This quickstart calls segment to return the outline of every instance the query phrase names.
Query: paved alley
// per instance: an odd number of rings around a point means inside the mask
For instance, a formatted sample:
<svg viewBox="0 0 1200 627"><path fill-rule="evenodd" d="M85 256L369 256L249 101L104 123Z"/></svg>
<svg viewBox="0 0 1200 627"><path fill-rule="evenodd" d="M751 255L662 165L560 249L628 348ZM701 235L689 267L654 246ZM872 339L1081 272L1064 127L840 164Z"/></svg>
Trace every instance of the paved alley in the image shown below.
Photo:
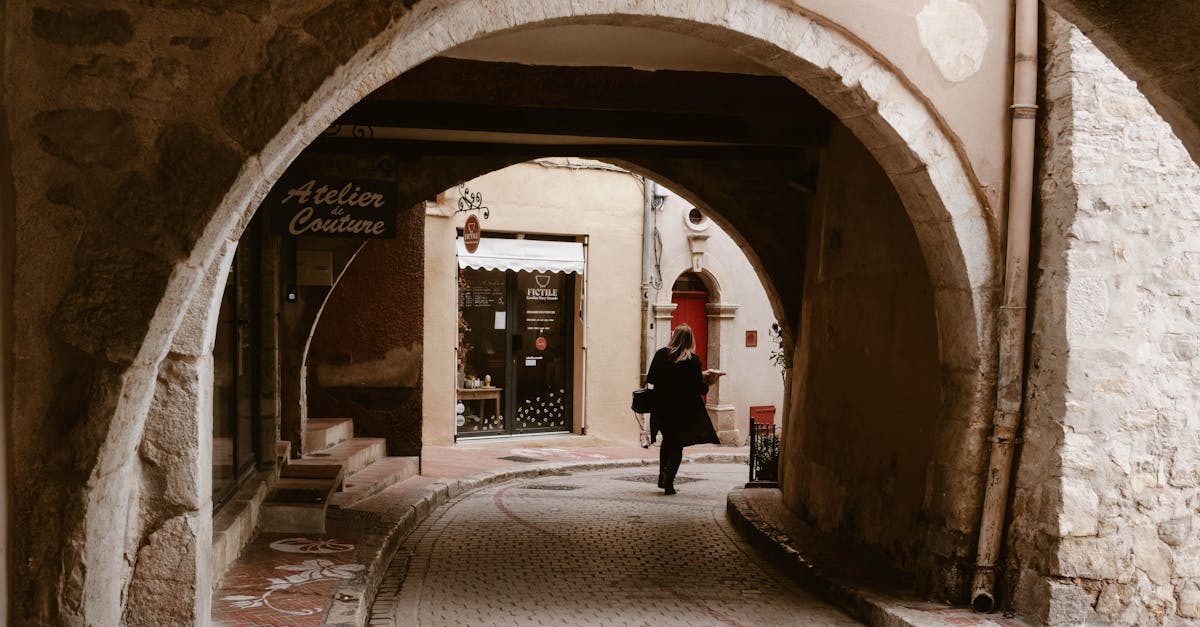
<svg viewBox="0 0 1200 627"><path fill-rule="evenodd" d="M859 623L807 593L743 542L726 520L725 502L728 491L746 480L743 464L686 464L676 482L679 494L665 497L655 486L655 467L620 468L512 481L464 495L431 513L403 545L389 574L406 576L397 594L380 592L371 625L850 625Z"/></svg>

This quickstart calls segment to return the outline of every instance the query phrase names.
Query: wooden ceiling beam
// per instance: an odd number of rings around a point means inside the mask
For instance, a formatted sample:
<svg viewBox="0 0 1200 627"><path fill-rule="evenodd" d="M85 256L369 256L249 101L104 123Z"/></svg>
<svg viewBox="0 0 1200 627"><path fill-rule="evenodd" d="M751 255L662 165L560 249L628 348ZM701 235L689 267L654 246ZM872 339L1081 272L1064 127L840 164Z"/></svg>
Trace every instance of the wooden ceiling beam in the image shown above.
<svg viewBox="0 0 1200 627"><path fill-rule="evenodd" d="M471 61L438 57L416 67L368 95L367 101L400 102L437 102L498 105L502 106L619 111L653 111L829 121L835 117L812 96L784 77L669 70L649 71L615 67L530 66L513 63Z"/></svg>
<svg viewBox="0 0 1200 627"><path fill-rule="evenodd" d="M312 143L313 151L362 153L377 152L390 154L399 158L441 155L456 156L489 155L513 156L524 160L537 158L558 157L633 159L646 157L715 160L735 159L740 160L793 161L800 165L815 163L815 147L759 146L735 145L723 146L621 144L524 144L481 142L452 142L336 137L322 136Z"/></svg>
<svg viewBox="0 0 1200 627"><path fill-rule="evenodd" d="M393 102L369 100L356 105L338 120L346 125L400 128L450 130L533 135L547 135L644 140L700 142L776 146L823 145L828 139L829 121L806 119L770 120L726 114L683 112L575 109L444 102Z"/></svg>

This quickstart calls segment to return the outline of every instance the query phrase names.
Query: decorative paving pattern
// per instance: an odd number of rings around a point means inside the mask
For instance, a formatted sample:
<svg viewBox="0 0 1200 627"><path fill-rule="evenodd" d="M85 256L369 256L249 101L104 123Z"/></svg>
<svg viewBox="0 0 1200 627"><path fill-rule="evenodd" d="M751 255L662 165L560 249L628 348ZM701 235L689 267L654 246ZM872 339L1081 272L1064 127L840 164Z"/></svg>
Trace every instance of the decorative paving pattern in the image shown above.
<svg viewBox="0 0 1200 627"><path fill-rule="evenodd" d="M354 545L346 543L330 538L320 539L298 538L290 538L273 542L269 545L272 550L290 553L307 553L322 554L348 552L354 549Z"/></svg>
<svg viewBox="0 0 1200 627"><path fill-rule="evenodd" d="M364 566L354 562L357 534L344 530L336 536L324 535L304 537L282 534L265 534L250 545L245 555L225 574L220 587L213 595L212 624L224 627L260 627L265 626L314 627L321 624L330 595L343 581L354 577L363 571Z"/></svg>
<svg viewBox="0 0 1200 627"><path fill-rule="evenodd" d="M290 600L283 605L273 604L270 596L276 592L289 590L295 587L308 584L352 578L356 572L363 570L364 566L360 564L338 564L326 559L314 559L298 564L275 566L277 570L292 572L293 574L267 578L267 585L263 593L257 596L251 595L229 595L221 597L221 601L228 601L233 608L242 609L268 608L282 614L297 616L310 616L322 611L324 607L308 608L289 608Z"/></svg>
<svg viewBox="0 0 1200 627"><path fill-rule="evenodd" d="M399 553L409 566L397 595L381 588L371 625L742 625L855 625L860 624L798 588L796 583L745 544L727 522L724 511L726 491L745 481L742 465L690 465L688 470L704 479L691 489L669 498L654 487L617 481L627 469L577 473L555 484L576 486L572 491L527 490L538 483L519 481L469 493L434 511L405 542Z"/></svg>

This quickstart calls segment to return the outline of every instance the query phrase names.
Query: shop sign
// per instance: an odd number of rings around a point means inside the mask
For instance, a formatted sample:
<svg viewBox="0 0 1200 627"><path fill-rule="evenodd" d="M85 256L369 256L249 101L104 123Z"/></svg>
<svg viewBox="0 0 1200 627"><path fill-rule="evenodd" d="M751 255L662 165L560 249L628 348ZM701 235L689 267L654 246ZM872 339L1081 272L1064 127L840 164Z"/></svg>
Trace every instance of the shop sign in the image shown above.
<svg viewBox="0 0 1200 627"><path fill-rule="evenodd" d="M467 252L471 254L475 253L478 248L481 237L481 227L478 218L473 214L467 216L463 229L463 233L464 245Z"/></svg>
<svg viewBox="0 0 1200 627"><path fill-rule="evenodd" d="M397 222L397 194L394 182L366 179L344 179L320 176L293 176L281 180L272 193L275 207L274 232L296 236L379 238L391 238L396 236Z"/></svg>

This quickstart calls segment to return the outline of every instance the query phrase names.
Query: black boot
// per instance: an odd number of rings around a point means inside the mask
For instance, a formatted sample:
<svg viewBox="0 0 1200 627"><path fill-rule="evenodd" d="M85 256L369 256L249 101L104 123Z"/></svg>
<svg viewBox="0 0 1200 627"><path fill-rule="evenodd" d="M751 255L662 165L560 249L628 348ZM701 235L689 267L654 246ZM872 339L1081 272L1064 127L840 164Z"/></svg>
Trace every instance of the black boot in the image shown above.
<svg viewBox="0 0 1200 627"><path fill-rule="evenodd" d="M676 490L673 486L673 483L667 483L664 487L664 495L672 495L676 494Z"/></svg>
<svg viewBox="0 0 1200 627"><path fill-rule="evenodd" d="M660 489L665 488L665 471L660 469L658 476L657 485Z"/></svg>

